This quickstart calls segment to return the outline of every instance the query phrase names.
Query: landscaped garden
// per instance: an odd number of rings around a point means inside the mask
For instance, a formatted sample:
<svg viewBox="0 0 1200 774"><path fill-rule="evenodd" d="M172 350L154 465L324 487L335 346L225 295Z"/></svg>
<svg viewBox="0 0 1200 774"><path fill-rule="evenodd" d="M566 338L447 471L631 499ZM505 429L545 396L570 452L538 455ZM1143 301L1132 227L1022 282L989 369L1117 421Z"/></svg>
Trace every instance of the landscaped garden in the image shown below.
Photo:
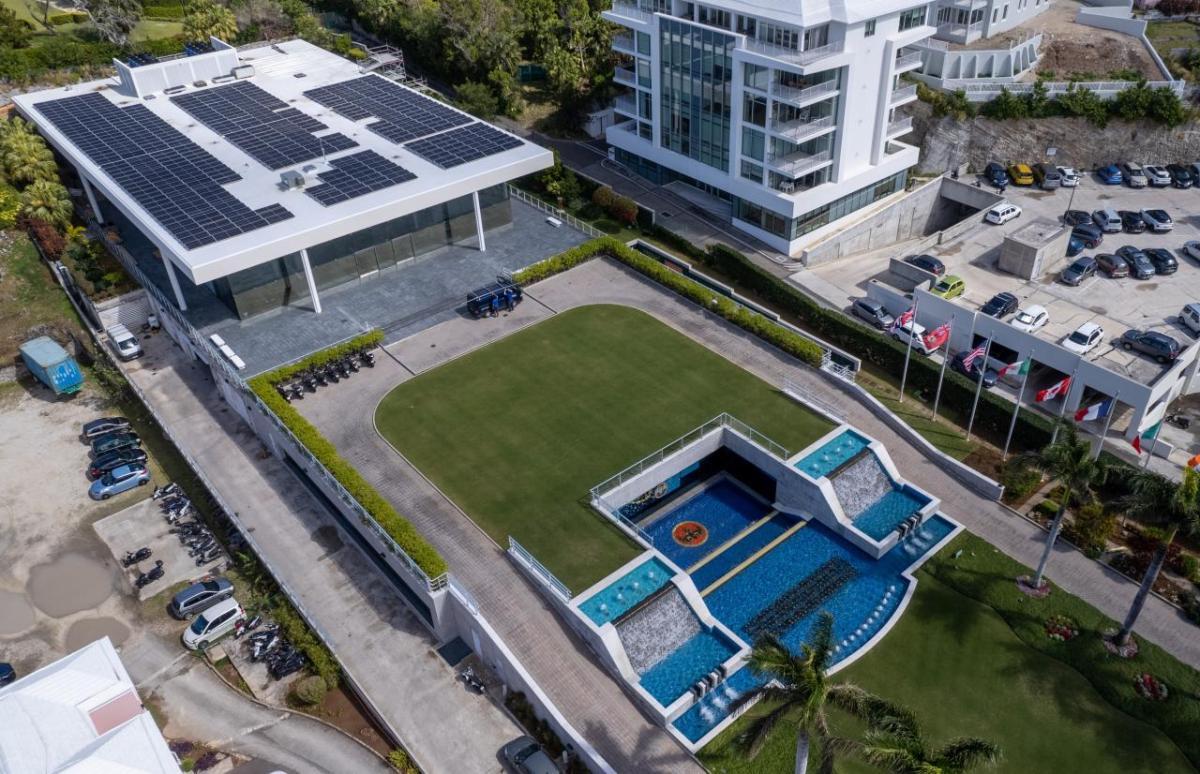
<svg viewBox="0 0 1200 774"><path fill-rule="evenodd" d="M799 450L831 429L830 423L783 395L779 390L643 313L625 307L593 306L567 312L402 384L382 401L375 419L382 434L503 547L511 534L574 591L581 591L632 558L640 549L587 505L589 488L722 412L733 414L791 450Z"/></svg>

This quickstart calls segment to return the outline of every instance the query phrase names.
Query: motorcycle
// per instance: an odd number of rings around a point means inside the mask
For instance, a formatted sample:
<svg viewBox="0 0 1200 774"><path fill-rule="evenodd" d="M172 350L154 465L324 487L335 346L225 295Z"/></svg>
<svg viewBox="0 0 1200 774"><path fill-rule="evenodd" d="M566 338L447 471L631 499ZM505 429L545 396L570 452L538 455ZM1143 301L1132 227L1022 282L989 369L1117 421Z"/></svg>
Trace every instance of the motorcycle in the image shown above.
<svg viewBox="0 0 1200 774"><path fill-rule="evenodd" d="M133 551L127 552L122 560L122 565L127 568L132 566L137 563L150 557L152 552L149 547L143 547Z"/></svg>
<svg viewBox="0 0 1200 774"><path fill-rule="evenodd" d="M234 634L234 639L239 639L247 633L256 629L261 623L263 619L261 614L257 614L249 619L242 619L236 624Z"/></svg>
<svg viewBox="0 0 1200 774"><path fill-rule="evenodd" d="M1190 427L1191 421L1189 417L1179 414L1172 414L1165 417L1167 423L1186 430Z"/></svg>
<svg viewBox="0 0 1200 774"><path fill-rule="evenodd" d="M196 566L202 566L215 560L222 554L222 549L218 546L215 545L206 551L196 556Z"/></svg>
<svg viewBox="0 0 1200 774"><path fill-rule="evenodd" d="M484 693L486 689L485 685L478 677L471 666L468 666L459 673L459 677L463 679L464 683L474 690L479 693Z"/></svg>
<svg viewBox="0 0 1200 774"><path fill-rule="evenodd" d="M139 575L134 582L136 588L140 589L163 577L164 573L163 564L163 560L157 560L154 567L150 570Z"/></svg>
<svg viewBox="0 0 1200 774"><path fill-rule="evenodd" d="M152 494L152 499L157 500L168 496L182 494L182 488L176 483L172 482L163 486L157 487Z"/></svg>

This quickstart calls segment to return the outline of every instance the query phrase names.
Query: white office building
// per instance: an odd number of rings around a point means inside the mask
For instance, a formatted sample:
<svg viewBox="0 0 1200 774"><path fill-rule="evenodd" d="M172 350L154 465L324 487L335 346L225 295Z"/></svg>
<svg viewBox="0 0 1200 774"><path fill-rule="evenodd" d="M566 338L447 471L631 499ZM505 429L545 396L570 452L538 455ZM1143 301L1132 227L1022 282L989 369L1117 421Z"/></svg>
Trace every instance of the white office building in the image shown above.
<svg viewBox="0 0 1200 774"><path fill-rule="evenodd" d="M921 55L910 47L933 34L930 4L908 0L804 0L800 2L728 0L707 4L678 0L616 0L604 17L626 28L614 37L614 48L622 59L614 79L629 90L615 102L619 122L605 130L618 162L660 184L681 180L729 203L733 225L792 256L846 224L844 219L904 189L908 170L917 163L918 149L896 139L911 131L911 120L897 113L900 107L916 99L916 89L899 78L921 65Z"/></svg>

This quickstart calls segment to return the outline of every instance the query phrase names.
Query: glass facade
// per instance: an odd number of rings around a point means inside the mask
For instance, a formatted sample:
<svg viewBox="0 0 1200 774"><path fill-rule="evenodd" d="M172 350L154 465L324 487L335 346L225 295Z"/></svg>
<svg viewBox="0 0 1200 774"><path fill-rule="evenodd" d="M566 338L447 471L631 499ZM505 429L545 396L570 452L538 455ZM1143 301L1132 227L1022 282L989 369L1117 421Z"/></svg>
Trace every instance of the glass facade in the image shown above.
<svg viewBox="0 0 1200 774"><path fill-rule="evenodd" d="M906 170L790 220L746 200L740 199L735 200L734 216L739 219L774 235L790 241L809 233L903 189L906 182Z"/></svg>
<svg viewBox="0 0 1200 774"><path fill-rule="evenodd" d="M661 81L661 146L723 171L729 172L732 62L731 55L735 40L733 36L671 19L660 19Z"/></svg>

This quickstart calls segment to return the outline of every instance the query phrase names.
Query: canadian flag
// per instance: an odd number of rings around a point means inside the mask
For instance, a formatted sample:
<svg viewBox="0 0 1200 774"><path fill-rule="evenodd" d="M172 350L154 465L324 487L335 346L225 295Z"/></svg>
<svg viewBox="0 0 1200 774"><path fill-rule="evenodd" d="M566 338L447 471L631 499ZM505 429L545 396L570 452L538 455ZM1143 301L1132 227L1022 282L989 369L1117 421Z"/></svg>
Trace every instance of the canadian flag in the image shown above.
<svg viewBox="0 0 1200 774"><path fill-rule="evenodd" d="M1071 382L1071 377L1067 376L1059 382L1051 387L1041 390L1036 393L1036 402L1043 402L1054 399L1068 390Z"/></svg>

